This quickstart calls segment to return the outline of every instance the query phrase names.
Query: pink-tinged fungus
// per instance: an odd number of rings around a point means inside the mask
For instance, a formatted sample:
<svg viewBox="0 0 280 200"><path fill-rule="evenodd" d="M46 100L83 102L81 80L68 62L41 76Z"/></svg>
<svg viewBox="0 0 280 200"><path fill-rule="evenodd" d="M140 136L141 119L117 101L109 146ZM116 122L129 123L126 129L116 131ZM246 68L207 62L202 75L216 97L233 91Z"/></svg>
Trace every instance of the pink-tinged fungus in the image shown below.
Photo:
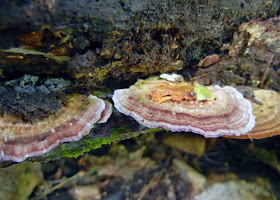
<svg viewBox="0 0 280 200"><path fill-rule="evenodd" d="M96 122L98 123L106 123L111 115L112 113L112 104L106 101L105 102L105 109L102 111L100 119Z"/></svg>
<svg viewBox="0 0 280 200"><path fill-rule="evenodd" d="M232 87L228 86L222 88L218 86L211 86L207 87L196 84L193 85L186 82L179 83L156 79L149 79L147 80L138 80L138 82L127 89L119 89L115 91L113 96L114 106L122 113L126 115L131 116L140 123L150 128L164 128L174 132L179 131L192 132L204 135L206 137L218 137L224 135L243 135L250 131L255 126L255 118L252 112L251 102L243 98L242 94Z"/></svg>
<svg viewBox="0 0 280 200"><path fill-rule="evenodd" d="M91 95L87 97L82 95L73 95L67 99L67 101L65 105L53 115L38 121L32 122L25 122L18 118L5 114L0 119L0 128L1 132L0 137L0 160L10 160L20 162L26 159L26 158L44 154L60 144L58 143L75 141L79 140L84 135L89 132L91 128L101 117L102 113L105 108L105 104L103 100ZM108 118L110 112L106 110L106 118Z"/></svg>
<svg viewBox="0 0 280 200"><path fill-rule="evenodd" d="M271 90L269 90L259 89L254 91L255 98L257 101L261 103L262 104L259 104L252 102L253 109L253 113L256 117L256 125L251 132L250 132L245 135L240 136L238 137L234 136L230 136L229 138L244 139L260 139L274 136L280 134L280 94L275 91Z"/></svg>

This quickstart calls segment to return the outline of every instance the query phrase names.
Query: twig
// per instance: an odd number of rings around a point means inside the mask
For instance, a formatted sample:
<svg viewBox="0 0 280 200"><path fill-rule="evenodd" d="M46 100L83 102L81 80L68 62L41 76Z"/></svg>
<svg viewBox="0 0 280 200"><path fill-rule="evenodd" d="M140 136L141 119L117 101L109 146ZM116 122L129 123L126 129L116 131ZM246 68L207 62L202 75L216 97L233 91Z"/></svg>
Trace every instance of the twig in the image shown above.
<svg viewBox="0 0 280 200"><path fill-rule="evenodd" d="M64 180L58 184L52 187L49 192L51 193L52 192L58 189L63 188L66 184L70 183L75 180L79 179L81 177L80 172L71 177Z"/></svg>
<svg viewBox="0 0 280 200"><path fill-rule="evenodd" d="M161 175L163 171L162 169L161 171L157 172L149 182L141 191L140 195L137 200L142 200L146 194L147 194L153 183L157 181Z"/></svg>
<svg viewBox="0 0 280 200"><path fill-rule="evenodd" d="M259 86L262 90L264 88L264 84L263 86L265 78L268 70L273 60L274 56L275 55L271 55L269 58L269 62L268 60L267 65L263 74L261 78L261 80Z"/></svg>
<svg viewBox="0 0 280 200"><path fill-rule="evenodd" d="M254 98L250 98L250 100L251 100L258 105L263 105L261 102Z"/></svg>
<svg viewBox="0 0 280 200"><path fill-rule="evenodd" d="M253 142L253 140L249 134L247 132L246 136L247 135L251 142Z"/></svg>
<svg viewBox="0 0 280 200"><path fill-rule="evenodd" d="M162 175L163 172L166 167L167 163L170 161L171 157L170 155L166 160L164 164L162 169L156 173L146 186L141 190L140 195L137 200L142 200L148 192L154 182L158 181Z"/></svg>
<svg viewBox="0 0 280 200"><path fill-rule="evenodd" d="M93 171L83 172L85 171L81 171L76 174L68 178L63 178L59 180L53 181L54 182L50 181L48 182L52 184L58 182L58 184L52 187L47 189L37 196L38 199L43 198L41 197L46 196L51 193L58 189L59 189L63 188L67 186L76 184L80 179L93 173L94 173Z"/></svg>

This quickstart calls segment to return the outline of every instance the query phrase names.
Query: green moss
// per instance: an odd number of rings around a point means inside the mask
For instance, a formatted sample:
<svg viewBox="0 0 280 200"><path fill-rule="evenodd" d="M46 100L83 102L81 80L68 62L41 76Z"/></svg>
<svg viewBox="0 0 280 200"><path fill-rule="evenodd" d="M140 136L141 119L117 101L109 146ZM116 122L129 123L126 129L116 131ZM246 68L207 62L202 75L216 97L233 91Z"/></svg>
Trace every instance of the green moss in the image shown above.
<svg viewBox="0 0 280 200"><path fill-rule="evenodd" d="M75 158L77 158L94 149L100 148L101 146L106 144L110 144L113 142L118 142L122 140L128 139L139 136L141 134L152 134L157 132L164 131L165 130L160 128L154 129L149 129L145 126L139 125L138 129L137 130L139 131L132 131L124 127L122 127L114 128L110 130L111 136L107 138L95 136L93 132L91 137L95 137L90 139L88 139L87 135L86 137L76 142L63 143L58 146L58 147L38 158L41 162L48 162L52 160L59 159L62 157ZM33 158L29 158L29 160L34 161Z"/></svg>
<svg viewBox="0 0 280 200"><path fill-rule="evenodd" d="M101 146L106 144L110 144L113 142L117 142L121 140L120 134L121 135L126 135L130 132L129 130L122 127L118 128L116 128L111 130L111 137L106 139L102 137L99 138L95 140L84 139L82 142L82 144L80 144L76 147L69 148L66 143L61 145L61 149L62 157L75 158L77 158L94 149L100 148Z"/></svg>
<svg viewBox="0 0 280 200"><path fill-rule="evenodd" d="M76 148L68 149L66 145L64 143L63 145L62 143L61 148L62 157L73 158L77 158L84 153L82 149Z"/></svg>
<svg viewBox="0 0 280 200"><path fill-rule="evenodd" d="M77 158L92 150L92 149L96 149L101 147L102 145L107 144L112 144L110 143L114 141L111 138L105 139L102 137L98 138L100 139L94 140L89 140L87 139L83 140L81 145L78 146L80 147L69 148L64 144L61 145L61 147L62 157L75 158Z"/></svg>
<svg viewBox="0 0 280 200"><path fill-rule="evenodd" d="M122 133L127 133L131 131L123 127L118 127L120 128L116 128L112 129L112 137L118 135Z"/></svg>
<svg viewBox="0 0 280 200"><path fill-rule="evenodd" d="M164 130L160 128L156 129L148 129L145 127L140 125L139 127L139 131L133 132L126 128L122 127L115 128L110 130L111 134L112 135L108 138L101 137L93 139L85 139L72 143L64 143L60 145L60 148L55 151L52 151L49 157L54 158L66 157L69 158L77 158L94 149L96 149L102 147L102 145L111 144L112 142L116 142L138 136L138 135L148 133L155 133Z"/></svg>

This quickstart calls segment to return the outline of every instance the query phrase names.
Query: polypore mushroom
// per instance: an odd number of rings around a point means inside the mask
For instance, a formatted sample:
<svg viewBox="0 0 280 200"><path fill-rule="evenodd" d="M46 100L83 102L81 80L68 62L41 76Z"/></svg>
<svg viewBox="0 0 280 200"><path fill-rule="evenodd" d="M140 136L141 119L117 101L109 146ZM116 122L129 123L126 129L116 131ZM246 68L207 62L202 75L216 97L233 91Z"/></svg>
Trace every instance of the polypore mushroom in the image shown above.
<svg viewBox="0 0 280 200"><path fill-rule="evenodd" d="M112 104L106 101L105 102L105 109L102 111L100 119L96 122L99 123L106 123L110 116L111 116L112 112Z"/></svg>
<svg viewBox="0 0 280 200"><path fill-rule="evenodd" d="M55 114L41 120L30 123L31 122L25 122L17 117L5 114L0 119L0 160L10 160L20 162L26 159L26 158L43 154L58 146L62 142L69 142L78 140L91 129L91 128L101 117L102 113L105 108L105 104L103 100L91 95L87 97L82 95L73 95L67 99L66 104L59 110ZM108 118L110 113L110 106L109 103L103 118Z"/></svg>
<svg viewBox="0 0 280 200"><path fill-rule="evenodd" d="M244 139L258 139L275 136L280 134L280 94L272 90L268 90L260 89L254 91L255 98L258 102L262 102L259 104L252 102L253 109L253 113L256 117L256 125L251 132L250 132L245 135L240 136L238 137L234 136L230 136L229 138Z"/></svg>
<svg viewBox="0 0 280 200"><path fill-rule="evenodd" d="M192 132L204 135L206 137L218 137L222 135L243 135L250 131L255 126L255 118L252 112L252 107L250 102L243 98L242 94L232 87L227 86L222 88L218 86L202 86L195 84L193 85L186 82L172 82L164 80L154 79L156 80L140 80L135 84L126 89L119 89L114 92L113 99L115 107L123 114L131 116L140 123L150 128L156 128L161 127L173 131L179 131Z"/></svg>

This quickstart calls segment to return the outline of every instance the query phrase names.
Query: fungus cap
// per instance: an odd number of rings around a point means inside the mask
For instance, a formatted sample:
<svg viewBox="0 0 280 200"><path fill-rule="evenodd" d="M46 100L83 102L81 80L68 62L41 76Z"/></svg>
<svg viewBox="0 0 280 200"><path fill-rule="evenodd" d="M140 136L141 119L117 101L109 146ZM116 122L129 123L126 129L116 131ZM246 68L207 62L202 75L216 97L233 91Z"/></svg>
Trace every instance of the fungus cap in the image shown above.
<svg viewBox="0 0 280 200"><path fill-rule="evenodd" d="M243 135L250 131L255 126L255 118L252 112L252 107L250 102L243 98L242 94L232 87L228 86L222 88L218 86L203 86L202 92L208 91L206 97L210 99L198 100L196 97L200 95L195 94L190 84L185 82L175 83L169 81L156 79L152 80L140 80L135 84L126 89L119 89L115 91L113 96L114 106L122 113L126 115L131 116L140 123L150 128L165 128L174 132L179 131L192 132L204 135L206 137L218 137L222 135ZM171 92L160 92L156 93L153 91L158 91L171 88Z"/></svg>
<svg viewBox="0 0 280 200"><path fill-rule="evenodd" d="M100 119L96 122L98 123L106 123L111 115L112 113L112 104L106 101L105 102L105 109L102 111Z"/></svg>
<svg viewBox="0 0 280 200"><path fill-rule="evenodd" d="M271 90L259 89L254 91L255 99L260 102L261 102L261 104L257 104L253 102L252 103L253 109L253 113L256 117L256 124L252 131L244 135L238 137L234 136L230 136L229 138L244 139L260 139L274 136L280 134L280 94L275 91Z"/></svg>
<svg viewBox="0 0 280 200"><path fill-rule="evenodd" d="M21 119L5 114L0 119L0 128L1 132L0 137L0 160L10 160L20 162L24 160L28 157L30 157L44 154L59 145L59 143L66 142L77 141L90 130L94 123L96 123L101 117L101 113L105 108L105 104L103 100L91 95L87 97L82 95L73 95L67 99L66 105L61 108L56 114L32 123L22 121Z"/></svg>

